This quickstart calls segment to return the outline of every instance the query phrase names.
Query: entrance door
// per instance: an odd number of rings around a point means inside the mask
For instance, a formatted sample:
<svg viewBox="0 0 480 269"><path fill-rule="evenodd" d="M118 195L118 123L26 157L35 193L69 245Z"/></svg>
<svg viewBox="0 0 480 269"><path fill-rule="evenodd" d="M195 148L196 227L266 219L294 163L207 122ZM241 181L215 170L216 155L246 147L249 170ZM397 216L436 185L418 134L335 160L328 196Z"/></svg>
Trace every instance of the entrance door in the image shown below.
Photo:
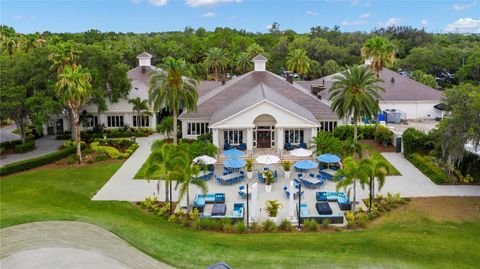
<svg viewBox="0 0 480 269"><path fill-rule="evenodd" d="M271 146L271 131L257 131L257 147L260 148L270 148Z"/></svg>
<svg viewBox="0 0 480 269"><path fill-rule="evenodd" d="M56 123L56 128L57 134L60 134L64 132L63 119L58 119Z"/></svg>

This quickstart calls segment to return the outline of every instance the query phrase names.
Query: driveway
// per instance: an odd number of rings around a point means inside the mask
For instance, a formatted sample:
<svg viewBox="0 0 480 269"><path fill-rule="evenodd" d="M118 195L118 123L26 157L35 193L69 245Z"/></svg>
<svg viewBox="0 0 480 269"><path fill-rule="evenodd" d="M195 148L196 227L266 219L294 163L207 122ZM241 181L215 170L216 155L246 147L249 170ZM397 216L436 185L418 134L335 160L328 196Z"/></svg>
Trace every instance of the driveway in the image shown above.
<svg viewBox="0 0 480 269"><path fill-rule="evenodd" d="M13 125L6 126L2 128L0 128L0 142L5 142L9 141L18 140L20 139L20 136L16 134L12 133L12 131L13 131L17 128L15 124L11 124Z"/></svg>
<svg viewBox="0 0 480 269"><path fill-rule="evenodd" d="M12 163L33 158L48 154L57 151L60 146L64 143L64 141L55 139L55 136L44 136L36 140L36 147L33 151L25 153L19 154L11 154L1 157L0 166L3 166Z"/></svg>
<svg viewBox="0 0 480 269"><path fill-rule="evenodd" d="M0 230L1 236L1 254L0 267L4 269L36 268L41 269L48 269L97 268L102 269L125 268L173 268L154 259L133 247L114 234L95 225L79 222L57 221L49 221L47 222L39 222L17 225Z"/></svg>

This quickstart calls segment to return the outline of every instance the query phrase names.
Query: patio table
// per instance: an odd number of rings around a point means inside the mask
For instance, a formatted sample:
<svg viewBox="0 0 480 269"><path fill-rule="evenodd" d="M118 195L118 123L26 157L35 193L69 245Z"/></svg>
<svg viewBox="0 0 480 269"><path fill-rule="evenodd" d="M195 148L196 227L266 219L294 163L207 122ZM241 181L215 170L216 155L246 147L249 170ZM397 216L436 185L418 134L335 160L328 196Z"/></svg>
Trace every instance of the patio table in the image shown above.
<svg viewBox="0 0 480 269"><path fill-rule="evenodd" d="M313 184L318 184L322 181L318 179L317 178L309 177L304 177L303 180L307 181Z"/></svg>
<svg viewBox="0 0 480 269"><path fill-rule="evenodd" d="M326 173L330 175L334 176L337 171L330 169L325 169L321 171L325 173Z"/></svg>
<svg viewBox="0 0 480 269"><path fill-rule="evenodd" d="M225 175L221 177L222 179L227 180L232 179L239 176L240 175L236 173L232 173L232 174Z"/></svg>

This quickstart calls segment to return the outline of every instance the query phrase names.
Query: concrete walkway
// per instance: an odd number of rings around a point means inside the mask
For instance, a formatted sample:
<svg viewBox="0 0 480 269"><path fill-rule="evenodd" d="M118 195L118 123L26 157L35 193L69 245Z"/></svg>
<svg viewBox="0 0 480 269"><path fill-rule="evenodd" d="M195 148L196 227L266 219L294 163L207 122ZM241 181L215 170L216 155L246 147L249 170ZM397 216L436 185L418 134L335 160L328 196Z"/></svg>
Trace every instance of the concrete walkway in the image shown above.
<svg viewBox="0 0 480 269"><path fill-rule="evenodd" d="M12 133L17 127L16 124L11 124L13 125L6 126L2 128L0 128L0 142L5 142L10 141L17 140L21 139L19 135Z"/></svg>
<svg viewBox="0 0 480 269"><path fill-rule="evenodd" d="M0 166L3 166L12 163L29 159L41 156L57 151L58 149L64 142L63 140L56 140L54 136L44 136L36 140L36 147L33 151L25 153L19 154L10 154L2 157L0 161Z"/></svg>
<svg viewBox="0 0 480 269"><path fill-rule="evenodd" d="M46 269L96 268L103 269L118 268L174 268L159 262L133 247L123 240L110 232L92 224L78 222L56 221L23 224L1 229L1 256L0 267L4 269L36 268L41 269Z"/></svg>

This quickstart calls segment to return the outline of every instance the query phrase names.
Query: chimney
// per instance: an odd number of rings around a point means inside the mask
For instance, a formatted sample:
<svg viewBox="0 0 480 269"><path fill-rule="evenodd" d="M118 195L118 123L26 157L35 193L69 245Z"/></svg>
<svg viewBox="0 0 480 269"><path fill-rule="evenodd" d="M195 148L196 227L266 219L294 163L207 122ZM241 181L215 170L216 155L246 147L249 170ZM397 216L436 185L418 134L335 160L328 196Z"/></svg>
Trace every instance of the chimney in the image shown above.
<svg viewBox="0 0 480 269"><path fill-rule="evenodd" d="M267 58L260 54L256 56L251 60L254 62L254 71L266 71L266 64L268 60Z"/></svg>
<svg viewBox="0 0 480 269"><path fill-rule="evenodd" d="M226 82L225 78L222 78L221 81L222 85L225 85L226 83Z"/></svg>
<svg viewBox="0 0 480 269"><path fill-rule="evenodd" d="M151 61L152 55L146 52L142 52L141 54L137 55L137 58L139 62L139 66L143 67L142 68L142 73L144 73L146 72L146 68L147 66L151 66Z"/></svg>
<svg viewBox="0 0 480 269"><path fill-rule="evenodd" d="M292 84L293 84L293 75L288 75L287 77L287 81Z"/></svg>

